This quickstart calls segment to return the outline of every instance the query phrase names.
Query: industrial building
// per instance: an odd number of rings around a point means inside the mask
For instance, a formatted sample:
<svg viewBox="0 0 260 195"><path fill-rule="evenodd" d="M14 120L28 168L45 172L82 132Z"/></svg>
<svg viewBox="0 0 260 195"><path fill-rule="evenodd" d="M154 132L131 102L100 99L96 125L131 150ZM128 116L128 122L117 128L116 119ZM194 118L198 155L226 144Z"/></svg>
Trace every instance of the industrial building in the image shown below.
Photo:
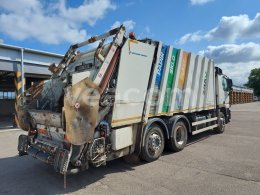
<svg viewBox="0 0 260 195"><path fill-rule="evenodd" d="M4 44L0 44L0 122L7 118L14 119L15 107L15 99L26 89L30 87L32 83L46 79L50 77L51 73L48 69L48 66L52 63L58 63L63 56L58 54L25 48Z"/></svg>

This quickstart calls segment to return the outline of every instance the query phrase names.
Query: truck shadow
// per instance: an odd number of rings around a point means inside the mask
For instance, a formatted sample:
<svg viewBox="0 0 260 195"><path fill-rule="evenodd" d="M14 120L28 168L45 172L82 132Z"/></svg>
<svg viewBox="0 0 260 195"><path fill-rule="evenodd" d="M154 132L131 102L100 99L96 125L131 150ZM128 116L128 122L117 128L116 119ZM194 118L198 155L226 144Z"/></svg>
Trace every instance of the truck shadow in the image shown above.
<svg viewBox="0 0 260 195"><path fill-rule="evenodd" d="M188 141L187 146L189 146L196 143L201 141L207 139L212 136L217 135L213 130L208 130L210 131L206 131L195 135L189 137Z"/></svg>
<svg viewBox="0 0 260 195"><path fill-rule="evenodd" d="M22 156L24 157L15 156L13 157L5 158L0 159L0 194L62 194L66 193L75 192L79 190L90 186L90 190L96 190L94 192L99 192L98 188L103 187L106 185L98 181L104 178L106 179L106 176L116 173L126 172L135 170L135 167L144 164L144 162L140 162L136 164L129 164L121 159L113 160L115 161L108 162L106 166L102 166L97 168L91 167L87 171L79 173L75 175L67 175L67 187L65 190L63 187L63 176L55 173L52 167L41 162L29 156ZM187 145L189 146L198 142L206 139L216 134L212 131L207 131L190 137ZM172 153L166 151L163 155L168 155ZM119 184L120 180L116 176L114 180L118 179ZM94 184L91 186L89 185Z"/></svg>
<svg viewBox="0 0 260 195"><path fill-rule="evenodd" d="M212 136L217 135L213 130L209 130L209 131L202 132L198 134L190 136L189 135L188 141L186 147L188 147L192 145L197 143L198 142L205 140L211 137ZM165 148L165 151L163 155L169 155L174 153L169 150L170 149Z"/></svg>
<svg viewBox="0 0 260 195"><path fill-rule="evenodd" d="M112 162L108 162L106 166L102 166L97 168L91 167L86 171L73 175L67 175L67 187L65 190L63 187L63 176L55 173L52 167L32 158L33 157L27 156L20 157L15 155L14 157L4 158L0 159L0 194L62 194L67 193L74 192L87 187L95 182L94 186L91 186L92 189L97 188L94 192L99 192L98 187L104 187L104 185L98 182L100 180L108 175L119 172L125 172L134 170L134 168L120 159L115 160Z"/></svg>

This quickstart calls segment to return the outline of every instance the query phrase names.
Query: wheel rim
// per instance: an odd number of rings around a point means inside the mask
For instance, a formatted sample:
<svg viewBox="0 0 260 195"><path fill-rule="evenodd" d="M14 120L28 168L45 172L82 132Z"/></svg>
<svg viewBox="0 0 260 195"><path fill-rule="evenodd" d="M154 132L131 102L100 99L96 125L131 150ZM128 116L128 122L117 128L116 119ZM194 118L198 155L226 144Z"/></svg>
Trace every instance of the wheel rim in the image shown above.
<svg viewBox="0 0 260 195"><path fill-rule="evenodd" d="M182 126L178 126L176 132L176 141L178 145L182 145L184 142L185 134L185 130Z"/></svg>
<svg viewBox="0 0 260 195"><path fill-rule="evenodd" d="M152 133L149 137L148 140L148 149L149 153L153 155L157 153L158 153L158 150L159 152L162 146L162 139L160 135L156 133Z"/></svg>

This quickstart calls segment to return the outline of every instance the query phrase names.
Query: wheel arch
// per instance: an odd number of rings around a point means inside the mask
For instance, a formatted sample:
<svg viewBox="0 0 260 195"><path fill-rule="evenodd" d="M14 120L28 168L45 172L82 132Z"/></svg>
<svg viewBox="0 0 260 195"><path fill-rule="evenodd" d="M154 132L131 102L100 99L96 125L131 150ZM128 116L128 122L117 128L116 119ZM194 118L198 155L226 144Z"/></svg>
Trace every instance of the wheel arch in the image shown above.
<svg viewBox="0 0 260 195"><path fill-rule="evenodd" d="M170 136L169 130L167 125L164 121L163 119L159 118L151 118L151 120L150 118L144 128L143 135L145 135L148 130L150 126L155 124L160 126L162 128L165 139L167 140L171 137ZM144 142L144 137L146 136L143 136L142 139L142 146Z"/></svg>

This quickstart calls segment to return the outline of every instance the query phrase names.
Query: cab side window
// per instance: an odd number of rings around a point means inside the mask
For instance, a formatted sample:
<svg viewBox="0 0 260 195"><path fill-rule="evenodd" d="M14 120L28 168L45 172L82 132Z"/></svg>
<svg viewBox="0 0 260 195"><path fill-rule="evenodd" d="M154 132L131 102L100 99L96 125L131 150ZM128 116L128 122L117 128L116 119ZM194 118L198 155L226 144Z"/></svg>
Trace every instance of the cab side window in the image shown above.
<svg viewBox="0 0 260 195"><path fill-rule="evenodd" d="M223 76L222 78L222 83L223 89L224 91L228 91L228 86L227 81Z"/></svg>

